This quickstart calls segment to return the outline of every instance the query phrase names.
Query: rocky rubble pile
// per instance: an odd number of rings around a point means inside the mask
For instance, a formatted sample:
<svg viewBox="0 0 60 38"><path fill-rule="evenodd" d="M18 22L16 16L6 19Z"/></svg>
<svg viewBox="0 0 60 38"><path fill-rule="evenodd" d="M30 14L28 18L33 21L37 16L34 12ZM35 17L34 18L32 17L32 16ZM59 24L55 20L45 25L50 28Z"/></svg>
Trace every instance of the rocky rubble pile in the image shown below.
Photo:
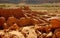
<svg viewBox="0 0 60 38"><path fill-rule="evenodd" d="M50 15L46 12L41 13L43 12L31 11L33 10L29 9L29 7L23 7L25 8L11 9L0 9L0 38L60 38L60 19L58 18L52 18L52 16L48 16ZM45 15L47 16L44 16ZM50 20L47 20L48 19Z"/></svg>

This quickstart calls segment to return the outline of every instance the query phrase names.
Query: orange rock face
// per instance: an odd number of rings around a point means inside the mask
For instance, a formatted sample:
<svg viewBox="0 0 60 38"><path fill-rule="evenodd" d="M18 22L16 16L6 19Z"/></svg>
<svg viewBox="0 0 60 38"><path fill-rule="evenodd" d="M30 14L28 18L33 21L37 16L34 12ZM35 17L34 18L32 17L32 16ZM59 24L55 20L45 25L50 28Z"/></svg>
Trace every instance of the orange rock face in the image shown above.
<svg viewBox="0 0 60 38"><path fill-rule="evenodd" d="M60 38L60 29L56 29L55 32L56 37L59 38Z"/></svg>
<svg viewBox="0 0 60 38"><path fill-rule="evenodd" d="M17 19L13 17L9 17L7 21L7 25L11 26L16 23Z"/></svg>
<svg viewBox="0 0 60 38"><path fill-rule="evenodd" d="M52 37L53 38L60 38L60 29L56 29Z"/></svg>
<svg viewBox="0 0 60 38"><path fill-rule="evenodd" d="M20 18L22 19L18 20L17 24L20 26L22 26L29 25L31 20L27 18Z"/></svg>
<svg viewBox="0 0 60 38"><path fill-rule="evenodd" d="M52 19L50 22L52 26L52 28L60 28L60 20L56 19Z"/></svg>
<svg viewBox="0 0 60 38"><path fill-rule="evenodd" d="M39 26L35 28L43 32L48 32L52 29L51 28L50 26Z"/></svg>
<svg viewBox="0 0 60 38"><path fill-rule="evenodd" d="M8 30L15 30L19 29L18 25L16 23L14 24L8 28L10 29Z"/></svg>
<svg viewBox="0 0 60 38"><path fill-rule="evenodd" d="M2 16L6 18L7 19L9 17L13 16L17 18L19 18L23 16L24 16L23 13L22 9L18 8L19 9L0 9L0 16Z"/></svg>
<svg viewBox="0 0 60 38"><path fill-rule="evenodd" d="M0 28L3 28L4 26L5 21L6 22L4 17L0 17Z"/></svg>

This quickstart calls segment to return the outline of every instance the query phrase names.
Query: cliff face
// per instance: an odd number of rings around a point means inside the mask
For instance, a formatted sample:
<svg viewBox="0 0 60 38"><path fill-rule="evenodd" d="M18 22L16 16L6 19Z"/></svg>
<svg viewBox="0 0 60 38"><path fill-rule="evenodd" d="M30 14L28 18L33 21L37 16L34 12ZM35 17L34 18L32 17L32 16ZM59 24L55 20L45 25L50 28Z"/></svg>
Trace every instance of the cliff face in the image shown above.
<svg viewBox="0 0 60 38"><path fill-rule="evenodd" d="M60 1L60 0L27 0L26 3L28 3L32 4L33 2L33 4L44 3L59 3Z"/></svg>
<svg viewBox="0 0 60 38"><path fill-rule="evenodd" d="M60 2L60 0L0 0L0 3L19 3L23 1L28 4L32 4L33 2L33 4L42 3L55 3L53 2L57 3Z"/></svg>
<svg viewBox="0 0 60 38"><path fill-rule="evenodd" d="M0 3L19 3L21 1L19 0L0 0Z"/></svg>

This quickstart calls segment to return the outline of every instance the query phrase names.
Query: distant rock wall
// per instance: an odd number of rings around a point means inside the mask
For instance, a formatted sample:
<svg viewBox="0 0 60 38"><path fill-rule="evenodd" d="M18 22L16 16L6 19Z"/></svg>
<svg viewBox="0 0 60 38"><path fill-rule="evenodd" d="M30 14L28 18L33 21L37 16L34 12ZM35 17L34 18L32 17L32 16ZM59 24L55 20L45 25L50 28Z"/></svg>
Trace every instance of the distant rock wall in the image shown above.
<svg viewBox="0 0 60 38"><path fill-rule="evenodd" d="M60 2L60 0L22 0L24 1L20 0L0 0L0 3L19 3L24 2L28 4L33 4L44 3L55 3Z"/></svg>

